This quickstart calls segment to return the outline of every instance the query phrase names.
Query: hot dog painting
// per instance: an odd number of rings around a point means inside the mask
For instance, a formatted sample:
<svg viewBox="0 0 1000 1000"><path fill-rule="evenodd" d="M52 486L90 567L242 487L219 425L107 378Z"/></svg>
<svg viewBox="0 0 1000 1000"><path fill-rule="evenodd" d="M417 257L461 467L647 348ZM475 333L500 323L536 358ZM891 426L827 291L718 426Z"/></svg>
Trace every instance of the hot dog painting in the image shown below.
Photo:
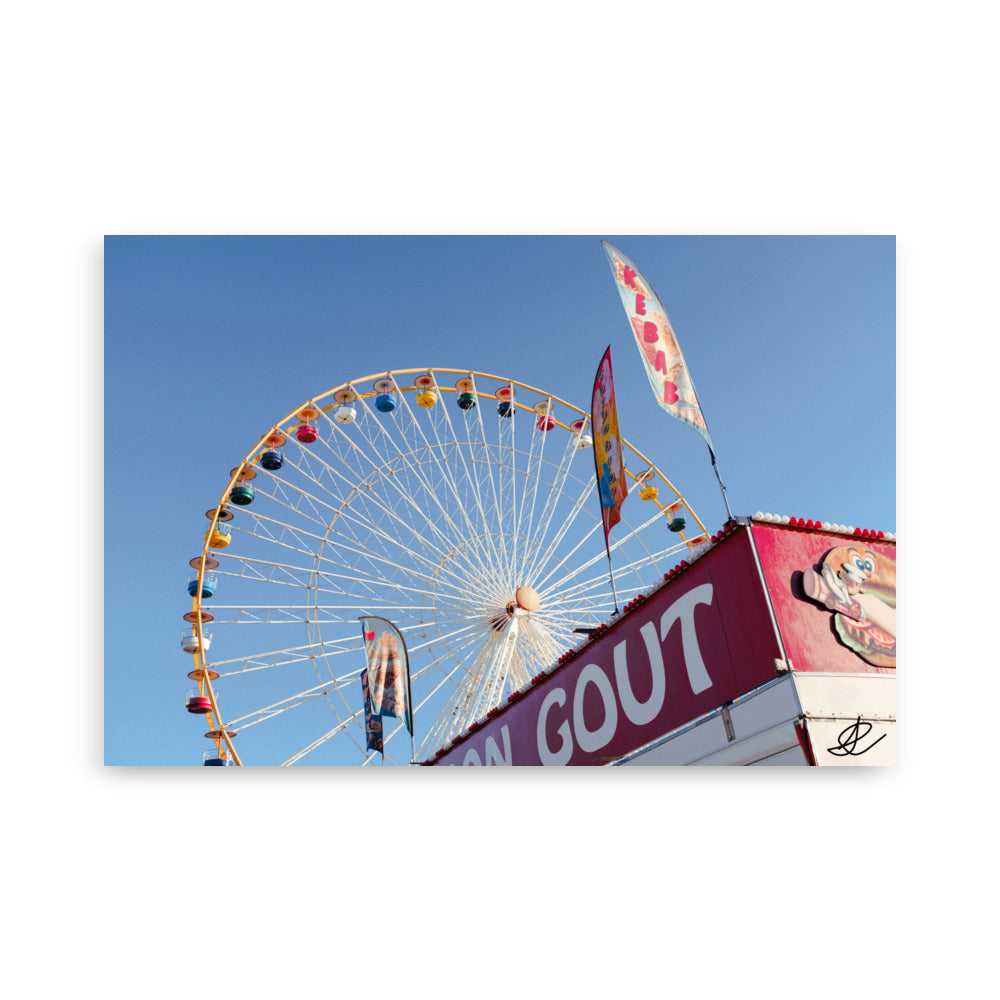
<svg viewBox="0 0 1000 1000"><path fill-rule="evenodd" d="M861 544L847 544L833 548L825 554L817 569L810 566L803 571L802 584L805 596L833 612L834 627L841 641L870 664L881 667L896 667L896 565L894 560Z"/></svg>

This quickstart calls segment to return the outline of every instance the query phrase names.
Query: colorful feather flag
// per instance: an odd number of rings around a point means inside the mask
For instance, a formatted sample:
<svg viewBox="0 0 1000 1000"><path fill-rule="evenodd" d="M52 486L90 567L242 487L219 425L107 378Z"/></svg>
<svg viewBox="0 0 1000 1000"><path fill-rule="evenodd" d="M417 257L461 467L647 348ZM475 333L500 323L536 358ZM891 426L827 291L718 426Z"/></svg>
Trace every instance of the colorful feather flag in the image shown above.
<svg viewBox="0 0 1000 1000"><path fill-rule="evenodd" d="M613 247L602 241L652 389L659 405L674 417L694 427L704 438L714 459L714 449L695 388L666 311L649 283L628 258Z"/></svg>
<svg viewBox="0 0 1000 1000"><path fill-rule="evenodd" d="M594 444L595 468L604 524L606 543L611 529L621 519L621 508L628 491L625 477L615 398L609 345L601 361L596 374L593 390L591 416Z"/></svg>

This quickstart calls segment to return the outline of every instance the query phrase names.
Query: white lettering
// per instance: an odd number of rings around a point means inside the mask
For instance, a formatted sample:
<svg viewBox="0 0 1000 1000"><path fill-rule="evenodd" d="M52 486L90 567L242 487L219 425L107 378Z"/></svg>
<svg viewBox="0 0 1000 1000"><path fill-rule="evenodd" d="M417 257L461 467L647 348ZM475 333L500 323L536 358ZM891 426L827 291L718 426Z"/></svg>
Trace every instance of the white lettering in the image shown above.
<svg viewBox="0 0 1000 1000"><path fill-rule="evenodd" d="M487 737L484 750L487 765L505 765L509 766L513 764L509 731L508 726L504 725L500 731L504 746L504 752L502 756L493 735Z"/></svg>
<svg viewBox="0 0 1000 1000"><path fill-rule="evenodd" d="M574 693L573 716L573 729L578 744L584 751L593 752L607 745L615 735L618 719L617 706L613 687L605 672L596 664L590 663L585 666L578 677ZM583 717L583 700L587 684L594 684L598 689L603 700L604 721L596 731L587 730Z"/></svg>
<svg viewBox="0 0 1000 1000"><path fill-rule="evenodd" d="M666 685L661 645L657 639L655 625L649 621L640 630L644 640L649 661L652 680L652 690L648 699L641 703L635 698L631 684L626 656L626 641L617 644L614 650L614 667L618 690L623 710L627 718L635 725L643 725L653 720L664 704Z"/></svg>
<svg viewBox="0 0 1000 1000"><path fill-rule="evenodd" d="M693 693L697 694L711 687L713 683L708 674L699 649L694 623L694 608L700 604L710 605L714 589L711 584L703 584L693 589L675 602L661 617L660 639L664 640L675 623L681 621L683 655L690 685Z"/></svg>
<svg viewBox="0 0 1000 1000"><path fill-rule="evenodd" d="M550 747L547 736L547 722L552 707L567 705L567 693L563 687L555 687L546 694L539 708L536 726L537 751L542 764L556 766L568 764L577 745L586 753L592 753L608 745L615 736L619 721L618 701L626 718L634 725L644 725L654 720L662 710L666 695L666 673L661 643L666 639L674 625L680 622L683 660L692 692L697 695L713 686L699 647L694 617L697 605L710 605L713 598L713 585L703 583L678 599L661 615L658 639L655 620L645 623L640 629L648 658L652 687L649 697L641 703L635 696L629 671L626 639L618 643L613 650L614 680L597 663L588 663L581 671L574 684L571 721L564 717L556 730L559 743L555 749ZM483 750L487 765L513 765L513 757L509 729L504 725L500 731L502 751L493 735L487 736ZM603 720L597 729L588 729L583 716L583 704L588 685L595 685L602 699ZM465 754L463 764L483 765L477 750L471 748Z"/></svg>
<svg viewBox="0 0 1000 1000"><path fill-rule="evenodd" d="M553 704L563 705L566 701L566 694L563 688L555 688L547 694L540 707L536 732L538 753L543 765L565 765L573 754L573 742L569 724L564 720L556 732L563 739L560 748L554 752L549 748L546 737L546 721L549 710Z"/></svg>

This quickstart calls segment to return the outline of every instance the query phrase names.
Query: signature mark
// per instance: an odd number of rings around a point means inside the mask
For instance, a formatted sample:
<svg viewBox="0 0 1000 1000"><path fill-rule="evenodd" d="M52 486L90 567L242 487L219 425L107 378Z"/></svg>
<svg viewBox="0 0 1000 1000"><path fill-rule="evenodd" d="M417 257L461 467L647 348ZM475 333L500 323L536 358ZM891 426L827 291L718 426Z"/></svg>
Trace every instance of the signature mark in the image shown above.
<svg viewBox="0 0 1000 1000"><path fill-rule="evenodd" d="M838 756L859 756L869 751L888 734L883 733L872 743L862 749L858 749L859 742L869 735L873 727L872 723L864 722L859 715L856 722L844 728L838 736L838 745L833 748L827 748L828 753ZM861 726L867 727L863 732Z"/></svg>

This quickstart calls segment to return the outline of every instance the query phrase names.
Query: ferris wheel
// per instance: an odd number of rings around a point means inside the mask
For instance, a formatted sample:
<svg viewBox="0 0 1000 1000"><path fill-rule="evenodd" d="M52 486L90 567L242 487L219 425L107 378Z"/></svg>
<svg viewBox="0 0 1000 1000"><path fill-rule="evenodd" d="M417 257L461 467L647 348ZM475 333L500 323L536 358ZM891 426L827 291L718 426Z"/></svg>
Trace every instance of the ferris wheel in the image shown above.
<svg viewBox="0 0 1000 1000"><path fill-rule="evenodd" d="M657 584L679 556L707 541L704 526L672 483L627 441L621 441L629 495L610 538L611 586L588 413L550 394L512 379L454 368L394 370L349 381L307 401L266 430L230 473L221 497L202 524L201 552L191 559L182 649L194 659L185 707L206 724L203 764L214 765L404 764L425 761L557 661L623 604ZM367 750L361 677L366 661L360 618L376 615L392 622L403 636L409 660L414 731L412 741L401 721L385 730L383 754Z"/></svg>

